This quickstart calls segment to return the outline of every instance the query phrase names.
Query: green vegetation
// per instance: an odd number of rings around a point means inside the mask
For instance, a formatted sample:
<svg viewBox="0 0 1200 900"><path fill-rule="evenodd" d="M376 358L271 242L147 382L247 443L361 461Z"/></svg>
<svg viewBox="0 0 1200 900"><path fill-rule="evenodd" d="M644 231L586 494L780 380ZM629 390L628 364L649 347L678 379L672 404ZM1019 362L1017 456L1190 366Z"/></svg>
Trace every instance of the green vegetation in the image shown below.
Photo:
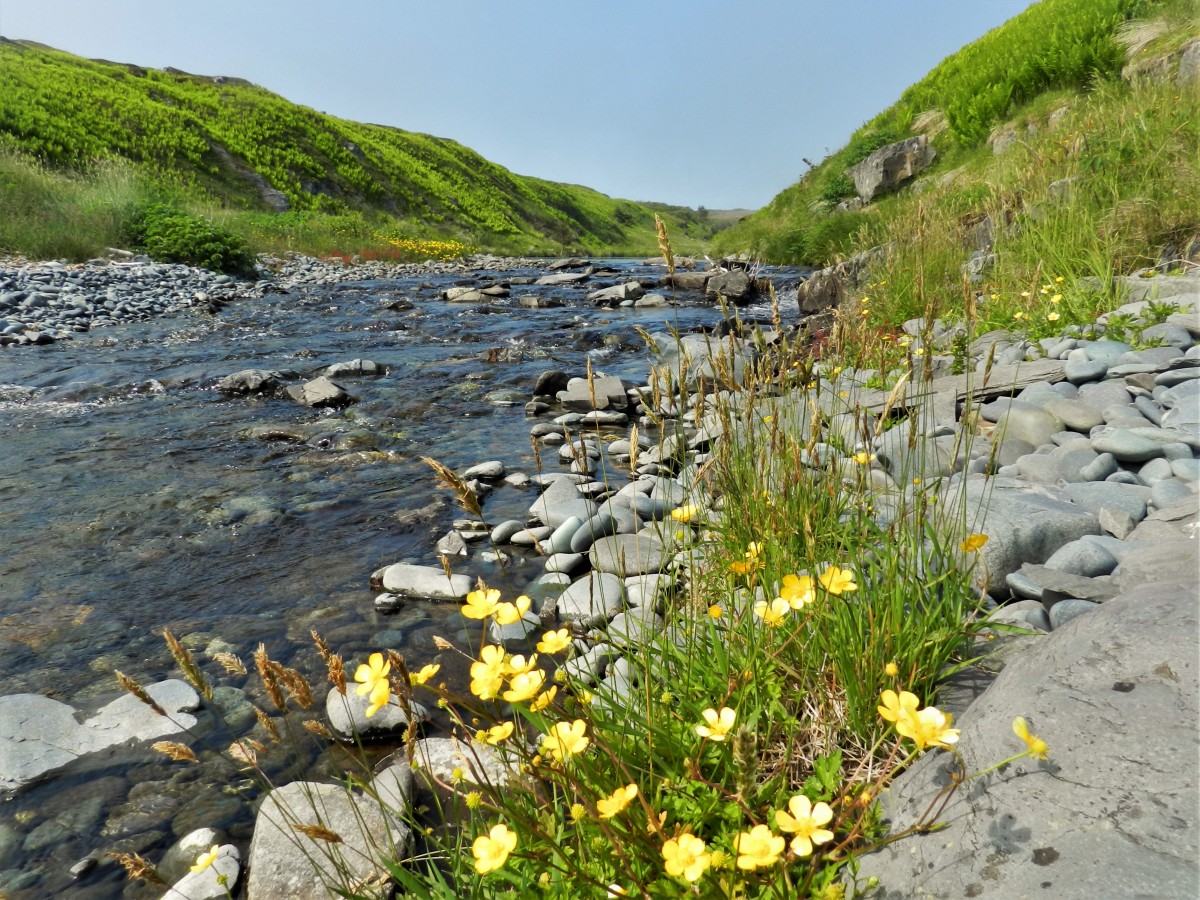
<svg viewBox="0 0 1200 900"><path fill-rule="evenodd" d="M591 189L515 175L455 142L393 128L341 120L292 103L264 89L235 78L212 78L89 60L37 45L0 40L0 148L9 154L3 165L8 172L26 161L22 181L43 177L43 184L24 196L43 195L42 209L75 205L77 181L87 183L114 160L126 160L150 202L164 198L194 214L220 218L222 226L240 235L255 250L295 249L350 254L379 249L378 232L421 238L447 238L501 252L540 253L653 254L655 246L654 213L644 204L610 198ZM720 225L691 210L655 205L675 231L681 251L697 251ZM73 244L64 236L31 244L15 242L10 228L0 248L37 253L47 242L68 250ZM44 214L38 229L55 231L64 220L57 213ZM286 209L283 219L270 214Z"/></svg>
<svg viewBox="0 0 1200 900"><path fill-rule="evenodd" d="M154 259L169 262L183 263L223 272L246 274L253 273L255 259L240 239L205 220L164 204L157 204L136 210L127 227L128 245L143 250Z"/></svg>
<svg viewBox="0 0 1200 900"><path fill-rule="evenodd" d="M714 240L715 252L746 250L771 261L823 265L838 255L849 255L878 242L890 224L912 214L896 197L885 198L860 211L836 212L836 203L855 195L846 170L880 147L920 132L928 134L939 157L924 182L936 183L938 176L968 164L998 191L1007 188L1003 174L987 172L990 151L984 146L993 128L1007 120L1033 114L1053 100L1065 105L1074 97L1118 81L1126 57L1118 37L1124 23L1136 16L1161 15L1167 24L1152 30L1142 49L1149 53L1171 49L1196 29L1196 0L1043 0L950 57L902 94L901 100L863 125L842 149L821 162L769 204ZM975 206L968 191L945 197L965 215Z"/></svg>

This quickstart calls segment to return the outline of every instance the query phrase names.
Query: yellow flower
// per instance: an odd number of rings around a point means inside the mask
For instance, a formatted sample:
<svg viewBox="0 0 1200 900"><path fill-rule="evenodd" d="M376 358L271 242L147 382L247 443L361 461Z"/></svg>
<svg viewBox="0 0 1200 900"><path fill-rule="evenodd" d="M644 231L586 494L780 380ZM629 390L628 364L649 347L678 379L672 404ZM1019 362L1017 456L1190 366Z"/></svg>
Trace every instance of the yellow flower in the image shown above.
<svg viewBox="0 0 1200 900"><path fill-rule="evenodd" d="M696 882L710 865L711 855L707 852L705 842L691 834L684 833L675 839L670 839L665 842L662 852L665 862L665 870L670 876L682 878L690 883Z"/></svg>
<svg viewBox="0 0 1200 900"><path fill-rule="evenodd" d="M492 727L486 730L481 730L476 733L476 740L480 743L491 745L497 745L508 739L512 734L514 730L514 724L511 722L503 722Z"/></svg>
<svg viewBox="0 0 1200 900"><path fill-rule="evenodd" d="M671 513L671 517L676 521L683 523L689 522L700 513L700 507L695 504L689 503L674 509Z"/></svg>
<svg viewBox="0 0 1200 900"><path fill-rule="evenodd" d="M932 746L948 749L959 740L959 730L950 728L952 717L943 713L935 707L927 707L918 711L902 712L896 724L896 729L898 733L913 740L919 750L924 750Z"/></svg>
<svg viewBox="0 0 1200 900"><path fill-rule="evenodd" d="M501 625L509 625L520 621L530 607L531 601L529 597L522 595L513 603L504 602L497 605L493 614L497 623Z"/></svg>
<svg viewBox="0 0 1200 900"><path fill-rule="evenodd" d="M509 830L505 824L498 824L492 828L488 834L476 837L472 846L472 852L475 859L475 869L480 874L486 874L502 867L517 844L517 834Z"/></svg>
<svg viewBox="0 0 1200 900"><path fill-rule="evenodd" d="M766 424L771 424L774 420L774 416L770 415L764 415L762 421Z"/></svg>
<svg viewBox="0 0 1200 900"><path fill-rule="evenodd" d="M780 597L794 610L800 610L815 599L814 582L809 575L801 576L790 574L783 577Z"/></svg>
<svg viewBox="0 0 1200 900"><path fill-rule="evenodd" d="M882 704L877 709L880 716L885 720L896 724L901 716L915 711L919 705L919 700L913 692L901 691L898 696L895 691L889 689L882 692L881 697Z"/></svg>
<svg viewBox="0 0 1200 900"><path fill-rule="evenodd" d="M523 655L512 656L504 661L502 670L505 675L514 676L524 674L533 670L536 664L537 658L537 654L532 654L527 661Z"/></svg>
<svg viewBox="0 0 1200 900"><path fill-rule="evenodd" d="M1013 314L1013 320L1020 320L1026 318L1026 313L1022 311L1018 311Z"/></svg>
<svg viewBox="0 0 1200 900"><path fill-rule="evenodd" d="M190 868L190 871L196 873L204 871L212 865L218 857L219 845L212 845L209 851L200 854Z"/></svg>
<svg viewBox="0 0 1200 900"><path fill-rule="evenodd" d="M696 735L719 742L724 740L734 725L736 718L736 711L728 707L723 707L719 712L711 708L704 710L702 716L708 724L695 726Z"/></svg>
<svg viewBox="0 0 1200 900"><path fill-rule="evenodd" d="M759 600L755 602L752 608L755 615L763 620L768 627L776 627L782 623L791 609L789 602L781 597L777 597L769 603L765 600Z"/></svg>
<svg viewBox="0 0 1200 900"><path fill-rule="evenodd" d="M1048 744L1039 737L1030 733L1024 717L1018 716L1013 721L1013 732L1028 746L1028 756L1047 761L1049 751Z"/></svg>
<svg viewBox="0 0 1200 900"><path fill-rule="evenodd" d="M896 677L899 671L898 666L895 662L889 662L884 666L885 675L889 677Z"/></svg>
<svg viewBox="0 0 1200 900"><path fill-rule="evenodd" d="M547 654L555 654L568 648L572 642L571 633L569 627L545 632L542 638L535 647L539 652Z"/></svg>
<svg viewBox="0 0 1200 900"><path fill-rule="evenodd" d="M964 553L974 552L982 548L987 543L989 539L988 535L980 533L972 533L960 543L960 548Z"/></svg>
<svg viewBox="0 0 1200 900"><path fill-rule="evenodd" d="M554 698L557 692L557 687L552 686L545 692L541 694L531 702L529 707L532 712L539 712L547 708Z"/></svg>
<svg viewBox="0 0 1200 900"><path fill-rule="evenodd" d="M434 676L440 671L440 664L429 664L424 666L418 671L414 673L410 673L410 683L413 685L424 685Z"/></svg>
<svg viewBox="0 0 1200 900"><path fill-rule="evenodd" d="M596 801L597 810L601 819L609 819L623 811L638 794L638 788L636 784L630 784L624 787L619 788L609 796Z"/></svg>
<svg viewBox="0 0 1200 900"><path fill-rule="evenodd" d="M1031 297L1032 296L1031 292L1027 291L1022 291L1020 294L1021 297L1027 299Z"/></svg>
<svg viewBox="0 0 1200 900"><path fill-rule="evenodd" d="M542 670L537 670L530 672L525 672L512 677L509 690L503 692L502 696L505 701L512 703L522 702L531 699L541 690L546 678L546 673Z"/></svg>
<svg viewBox="0 0 1200 900"><path fill-rule="evenodd" d="M1059 320L1061 316L1057 311L1048 314L1046 317L1048 321L1053 322Z"/></svg>
<svg viewBox="0 0 1200 900"><path fill-rule="evenodd" d="M734 839L734 848L739 854L736 862L738 869L749 870L772 866L778 862L785 845L785 839L772 833L768 827L760 824L755 826L748 832L742 832Z"/></svg>
<svg viewBox="0 0 1200 900"><path fill-rule="evenodd" d="M762 568L764 562L759 558L763 547L759 542L751 542L747 547L744 561L737 561L730 563L729 568L734 574L745 575Z"/></svg>
<svg viewBox="0 0 1200 900"><path fill-rule="evenodd" d="M1066 279L1062 276L1057 276L1053 279L1055 284L1062 284Z"/></svg>
<svg viewBox="0 0 1200 900"><path fill-rule="evenodd" d="M715 620L719 620L723 615L723 609L718 605L714 604L709 606L707 613L709 617Z"/></svg>
<svg viewBox="0 0 1200 900"><path fill-rule="evenodd" d="M821 585L827 592L836 595L855 592L857 588L853 571L835 566L830 566L818 578Z"/></svg>
<svg viewBox="0 0 1200 900"><path fill-rule="evenodd" d="M464 617L472 619L485 619L495 613L501 594L500 590L488 589L471 591L466 598L466 604L461 611Z"/></svg>
<svg viewBox="0 0 1200 900"><path fill-rule="evenodd" d="M822 801L813 806L808 797L802 794L791 797L788 804L790 812L776 811L776 825L782 831L796 835L791 842L791 851L800 857L809 856L813 851L813 844L819 845L832 840L834 836L832 832L821 827L829 823L834 815L830 806Z"/></svg>
<svg viewBox="0 0 1200 900"><path fill-rule="evenodd" d="M856 463L863 465L869 464L873 458L871 454L866 451L860 451L852 455L851 459Z"/></svg>
<svg viewBox="0 0 1200 900"><path fill-rule="evenodd" d="M371 717L386 705L390 697L390 688L388 677L391 667L390 661L385 662L382 654L377 652L369 656L368 664L361 664L356 670L355 681L359 683L356 689L357 696L369 695L369 704L365 712L366 717Z"/></svg>
<svg viewBox="0 0 1200 900"><path fill-rule="evenodd" d="M924 355L925 351L923 347L917 347L914 351L914 355L919 357Z"/></svg>
<svg viewBox="0 0 1200 900"><path fill-rule="evenodd" d="M503 685L505 654L503 647L493 645L486 645L481 650L480 661L473 663L470 668L471 683L470 691L482 700L493 699L499 692Z"/></svg>
<svg viewBox="0 0 1200 900"><path fill-rule="evenodd" d="M541 747L542 752L550 755L561 762L567 760L572 756L583 752L591 740L585 735L586 723L580 718L571 723L561 722L555 724L544 738Z"/></svg>
<svg viewBox="0 0 1200 900"><path fill-rule="evenodd" d="M1055 294L1050 297L1050 302L1054 304L1060 303L1064 296L1060 294Z"/></svg>

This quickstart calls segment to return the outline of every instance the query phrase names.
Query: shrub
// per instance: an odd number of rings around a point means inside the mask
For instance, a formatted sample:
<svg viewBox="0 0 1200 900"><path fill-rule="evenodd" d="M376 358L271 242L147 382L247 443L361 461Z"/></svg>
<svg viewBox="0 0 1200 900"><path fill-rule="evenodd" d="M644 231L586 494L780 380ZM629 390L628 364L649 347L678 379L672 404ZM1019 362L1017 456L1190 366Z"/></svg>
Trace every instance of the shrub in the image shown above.
<svg viewBox="0 0 1200 900"><path fill-rule="evenodd" d="M130 243L158 261L183 263L232 274L250 274L254 271L255 259L241 239L202 218L188 214L166 204L154 204L141 208L135 213L127 227L127 235Z"/></svg>

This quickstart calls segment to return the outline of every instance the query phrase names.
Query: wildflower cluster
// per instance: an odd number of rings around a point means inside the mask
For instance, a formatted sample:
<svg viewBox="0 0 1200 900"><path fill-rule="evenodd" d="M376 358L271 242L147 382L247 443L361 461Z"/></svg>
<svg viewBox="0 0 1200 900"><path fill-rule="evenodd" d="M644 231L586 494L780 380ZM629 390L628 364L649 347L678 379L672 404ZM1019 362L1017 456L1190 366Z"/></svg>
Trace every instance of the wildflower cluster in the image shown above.
<svg viewBox="0 0 1200 900"><path fill-rule="evenodd" d="M376 236L388 245L416 259L433 259L448 261L466 256L473 252L472 248L456 240L444 240L400 238L383 235Z"/></svg>

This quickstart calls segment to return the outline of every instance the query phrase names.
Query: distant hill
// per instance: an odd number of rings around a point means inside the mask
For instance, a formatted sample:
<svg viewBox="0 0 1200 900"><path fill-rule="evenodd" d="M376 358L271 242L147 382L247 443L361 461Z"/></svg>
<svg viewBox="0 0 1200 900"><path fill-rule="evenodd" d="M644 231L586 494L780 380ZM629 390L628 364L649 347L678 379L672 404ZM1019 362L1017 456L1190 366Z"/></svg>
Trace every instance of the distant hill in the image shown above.
<svg viewBox="0 0 1200 900"><path fill-rule="evenodd" d="M172 185L180 192L234 209L374 216L409 224L423 233L453 236L483 247L547 246L597 251L649 252L654 246L654 212L646 204L611 198L589 188L516 175L454 141L386 126L347 121L298 105L243 79L87 59L27 41L0 39L0 149L9 149L56 167L82 168L115 156L132 162L141 173ZM698 249L726 220L684 208L654 204L685 249Z"/></svg>

